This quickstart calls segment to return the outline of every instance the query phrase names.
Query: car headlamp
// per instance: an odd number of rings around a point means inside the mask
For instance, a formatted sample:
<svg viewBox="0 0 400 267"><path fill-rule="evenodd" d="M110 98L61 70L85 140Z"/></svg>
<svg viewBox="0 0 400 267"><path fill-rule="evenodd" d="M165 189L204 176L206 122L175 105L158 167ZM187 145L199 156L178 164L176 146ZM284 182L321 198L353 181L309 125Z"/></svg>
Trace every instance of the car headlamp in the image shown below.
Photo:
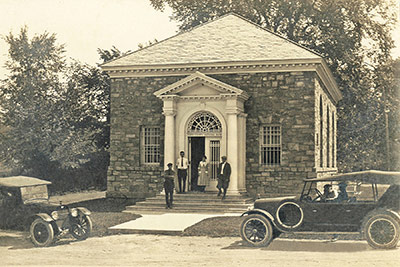
<svg viewBox="0 0 400 267"><path fill-rule="evenodd" d="M55 220L57 220L59 217L59 215L57 211L53 211L52 213L51 211L51 217Z"/></svg>
<svg viewBox="0 0 400 267"><path fill-rule="evenodd" d="M78 210L76 208L72 208L70 212L72 217L77 217L78 215Z"/></svg>

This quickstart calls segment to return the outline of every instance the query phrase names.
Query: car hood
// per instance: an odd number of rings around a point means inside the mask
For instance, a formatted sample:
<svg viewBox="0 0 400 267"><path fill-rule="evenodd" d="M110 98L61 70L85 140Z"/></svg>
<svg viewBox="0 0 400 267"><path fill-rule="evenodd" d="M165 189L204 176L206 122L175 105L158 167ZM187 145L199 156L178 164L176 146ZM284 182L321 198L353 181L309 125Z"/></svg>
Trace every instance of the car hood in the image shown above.
<svg viewBox="0 0 400 267"><path fill-rule="evenodd" d="M279 206L282 201L292 201L298 198L297 196L284 196L286 197L281 197L267 198L259 199L255 201L254 206L255 209L262 209L267 211L272 212Z"/></svg>
<svg viewBox="0 0 400 267"><path fill-rule="evenodd" d="M256 203L269 203L273 202L274 203L278 203L284 200L292 200L298 198L297 196L286 196L284 197L280 197L268 198L264 198L258 199L257 198Z"/></svg>

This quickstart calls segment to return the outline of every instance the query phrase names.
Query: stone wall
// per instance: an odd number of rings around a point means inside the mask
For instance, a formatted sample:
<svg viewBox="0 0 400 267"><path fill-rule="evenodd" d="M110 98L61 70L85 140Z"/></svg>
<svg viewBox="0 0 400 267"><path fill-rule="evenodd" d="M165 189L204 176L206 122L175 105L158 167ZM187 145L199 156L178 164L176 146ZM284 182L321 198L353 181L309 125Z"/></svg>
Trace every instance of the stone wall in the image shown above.
<svg viewBox="0 0 400 267"><path fill-rule="evenodd" d="M248 92L250 97L245 103L245 111L248 115L246 127L246 188L250 196L273 196L299 193L302 188L302 179L316 177L315 161L315 114L316 108L315 99L317 78L315 72L286 72L279 73L230 74L208 75L214 78ZM140 163L140 129L144 126L159 126L161 130L161 155L163 155L164 117L162 113L162 101L155 97L153 93L183 78L182 76L176 77L157 77L112 79L111 112L111 158L108 173L108 196L117 197L130 197L138 199L153 196L162 190L162 180L161 175L163 163L163 158L160 164L147 166ZM280 125L282 136L282 156L281 165L271 167L261 165L259 148L260 136L260 126Z"/></svg>
<svg viewBox="0 0 400 267"><path fill-rule="evenodd" d="M162 190L163 180L161 176L163 163L163 159L161 157L161 163L154 165L147 165L141 164L140 151L140 136L142 127L156 126L160 127L161 133L161 155L163 155L164 148L163 144L164 134L164 117L162 114L162 101L157 98L153 95L154 92L184 77L164 77L162 78L134 78L112 79L111 84L111 122L110 145L110 165L108 171L107 192L107 196L112 197L125 197L139 199L153 196Z"/></svg>
<svg viewBox="0 0 400 267"><path fill-rule="evenodd" d="M319 79L315 79L315 145L315 163L317 175L318 177L335 174L337 172L336 151L337 142L336 138L337 132L337 115L336 106L333 104L334 102L326 92L326 90L322 83ZM320 126L322 121L322 127Z"/></svg>
<svg viewBox="0 0 400 267"><path fill-rule="evenodd" d="M316 176L314 165L314 116L315 72L292 72L290 73L271 73L224 75L217 75L213 77L248 92L251 97L245 103L245 111L248 115L246 129L246 186L248 194L252 196L274 196L300 193L303 179ZM271 125L281 125L282 143L282 158L280 166L264 166L260 164L260 154L259 150L260 136L260 126Z"/></svg>

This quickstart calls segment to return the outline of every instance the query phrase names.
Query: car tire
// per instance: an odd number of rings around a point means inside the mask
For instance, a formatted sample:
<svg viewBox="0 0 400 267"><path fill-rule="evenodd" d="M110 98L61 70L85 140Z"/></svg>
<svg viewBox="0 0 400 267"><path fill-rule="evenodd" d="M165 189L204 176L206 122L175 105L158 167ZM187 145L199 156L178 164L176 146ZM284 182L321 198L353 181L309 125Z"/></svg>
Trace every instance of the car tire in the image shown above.
<svg viewBox="0 0 400 267"><path fill-rule="evenodd" d="M252 246L260 247L264 246L265 247L271 243L273 239L273 227L271 223L268 219L261 215L257 214L251 214L253 215L246 216L242 222L240 228L240 234L242 239L248 244Z"/></svg>
<svg viewBox="0 0 400 267"><path fill-rule="evenodd" d="M49 246L53 243L54 239L54 232L53 228L49 222L47 222L40 218L36 218L32 223L30 227L30 234L31 240L35 246L40 247L45 247Z"/></svg>
<svg viewBox="0 0 400 267"><path fill-rule="evenodd" d="M75 239L79 240L83 240L87 239L92 231L93 225L93 224L90 217L88 215L84 215L80 218L80 222L79 224L75 224L71 226L71 234Z"/></svg>
<svg viewBox="0 0 400 267"><path fill-rule="evenodd" d="M392 249L396 247L400 237L400 226L399 221L389 214L385 213L375 214L368 218L365 222L363 229L364 236L370 246L376 249Z"/></svg>

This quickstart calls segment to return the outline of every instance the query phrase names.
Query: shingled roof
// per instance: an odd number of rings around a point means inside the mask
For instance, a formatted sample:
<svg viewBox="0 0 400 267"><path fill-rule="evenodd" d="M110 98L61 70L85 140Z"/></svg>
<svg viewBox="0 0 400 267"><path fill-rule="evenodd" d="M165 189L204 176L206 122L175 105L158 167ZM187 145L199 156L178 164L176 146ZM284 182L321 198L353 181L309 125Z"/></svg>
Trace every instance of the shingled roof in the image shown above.
<svg viewBox="0 0 400 267"><path fill-rule="evenodd" d="M189 31L181 33L152 45L106 63L101 66L106 67L131 66L172 65L181 64L206 63L256 61L283 60L321 59L321 56L293 42L270 31L266 30L247 20L235 14L229 14L215 20L198 26Z"/></svg>

